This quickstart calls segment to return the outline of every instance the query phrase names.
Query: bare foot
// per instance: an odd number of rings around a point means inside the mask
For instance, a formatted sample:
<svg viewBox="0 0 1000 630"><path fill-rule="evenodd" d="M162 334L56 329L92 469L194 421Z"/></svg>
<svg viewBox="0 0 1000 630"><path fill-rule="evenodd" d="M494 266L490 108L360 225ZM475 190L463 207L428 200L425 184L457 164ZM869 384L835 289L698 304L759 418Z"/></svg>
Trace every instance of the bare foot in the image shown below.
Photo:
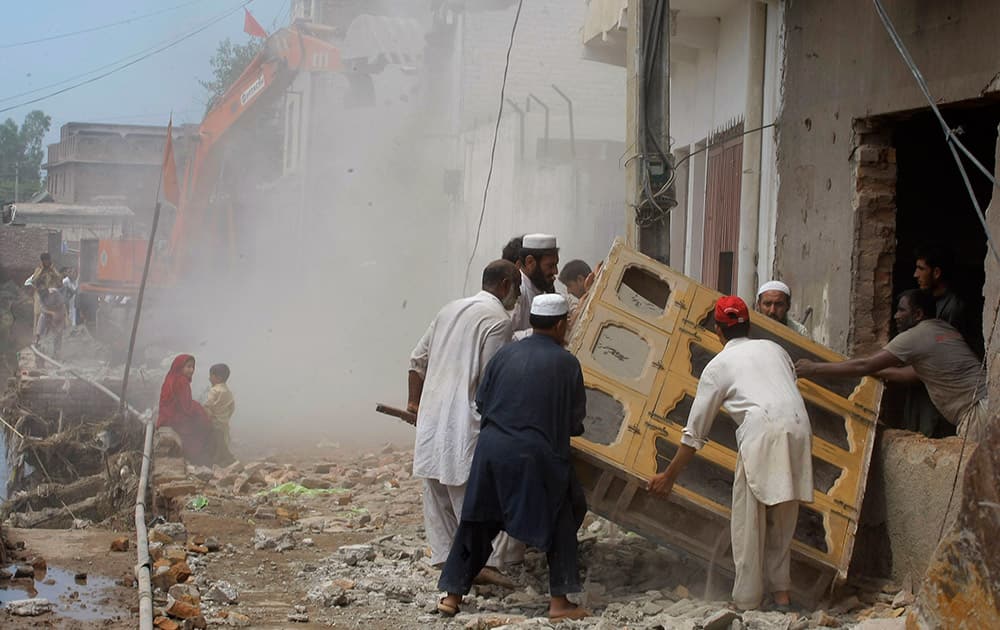
<svg viewBox="0 0 1000 630"><path fill-rule="evenodd" d="M786 606L790 605L790 595L789 591L775 591L772 595L775 604L779 606Z"/></svg>
<svg viewBox="0 0 1000 630"><path fill-rule="evenodd" d="M573 619L583 619L592 615L589 611L571 602L564 596L553 596L550 600L550 604L548 616L550 620Z"/></svg>

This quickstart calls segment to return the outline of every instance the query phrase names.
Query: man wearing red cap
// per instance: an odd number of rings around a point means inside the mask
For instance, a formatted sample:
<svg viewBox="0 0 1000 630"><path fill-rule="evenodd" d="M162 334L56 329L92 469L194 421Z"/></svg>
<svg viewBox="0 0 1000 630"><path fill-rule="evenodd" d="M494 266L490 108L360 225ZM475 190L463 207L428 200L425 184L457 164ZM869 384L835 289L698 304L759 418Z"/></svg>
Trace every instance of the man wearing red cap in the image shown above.
<svg viewBox="0 0 1000 630"><path fill-rule="evenodd" d="M750 318L747 306L740 297L724 296L717 301L715 309L716 333L724 344L723 350L710 361L702 373L678 452L665 471L652 477L648 487L651 492L669 495L677 478L699 449L703 447L720 407L732 418L739 428L736 433L738 452L732 498L731 531L736 578L733 589L733 600L742 610L760 607L766 589L771 591L776 608L784 611L790 604L790 548L797 520L799 502L813 502L813 477L811 461L811 428L803 400L796 386L795 368L784 348L769 340L749 340Z"/></svg>

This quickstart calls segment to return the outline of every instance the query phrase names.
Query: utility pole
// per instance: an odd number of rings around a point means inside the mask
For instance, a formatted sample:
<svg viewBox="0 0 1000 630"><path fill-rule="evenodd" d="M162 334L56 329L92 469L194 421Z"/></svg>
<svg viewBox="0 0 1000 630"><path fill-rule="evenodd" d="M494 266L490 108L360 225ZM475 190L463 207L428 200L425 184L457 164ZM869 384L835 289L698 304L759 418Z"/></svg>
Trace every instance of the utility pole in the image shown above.
<svg viewBox="0 0 1000 630"><path fill-rule="evenodd" d="M673 161L670 150L669 119L669 48L671 21L669 0L629 0L627 9L628 21L626 48L627 93L626 100L626 143L630 148L626 165L626 196L628 220L627 242L647 255L664 263L670 263L670 209L676 205L673 181Z"/></svg>
<svg viewBox="0 0 1000 630"><path fill-rule="evenodd" d="M17 203L19 199L19 164L15 164L15 172L14 195L14 203Z"/></svg>

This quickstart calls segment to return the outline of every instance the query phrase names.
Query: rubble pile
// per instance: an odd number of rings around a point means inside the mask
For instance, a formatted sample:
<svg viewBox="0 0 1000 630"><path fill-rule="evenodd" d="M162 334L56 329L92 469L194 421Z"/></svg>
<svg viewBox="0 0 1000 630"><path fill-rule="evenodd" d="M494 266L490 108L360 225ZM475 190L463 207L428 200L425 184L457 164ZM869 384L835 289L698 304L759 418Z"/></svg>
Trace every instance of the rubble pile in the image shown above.
<svg viewBox="0 0 1000 630"><path fill-rule="evenodd" d="M431 566L422 527L421 481L409 477L413 454L386 449L336 462L288 464L272 460L234 464L226 468L188 467L186 479L197 488L191 495L175 498L191 507L199 497L207 507L181 509L180 521L204 522L219 505L232 501L250 528L231 540L176 523L158 525L151 533L158 565L156 572L160 629L187 622L193 627L242 626L261 623L310 623L351 627L533 628L553 626L547 619L547 566L544 553L529 549L523 564L504 569L519 586L514 591L495 586L475 586L455 618L443 618L437 611L439 571ZM733 612L727 606L729 584L720 576L711 576L699 562L626 532L606 520L590 515L579 533L584 592L573 598L596 614L584 621L562 622L561 627L598 628L741 628L778 629L826 627L901 627L913 599L913 586L875 580L846 585L821 610L784 613L776 611Z"/></svg>

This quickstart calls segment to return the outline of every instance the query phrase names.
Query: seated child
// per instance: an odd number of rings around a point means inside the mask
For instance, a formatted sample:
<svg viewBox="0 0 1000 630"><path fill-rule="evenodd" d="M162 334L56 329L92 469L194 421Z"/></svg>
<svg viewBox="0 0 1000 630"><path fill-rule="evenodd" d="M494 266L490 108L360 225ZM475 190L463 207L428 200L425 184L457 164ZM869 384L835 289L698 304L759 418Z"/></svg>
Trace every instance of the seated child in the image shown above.
<svg viewBox="0 0 1000 630"><path fill-rule="evenodd" d="M234 398L226 383L230 375L230 368L225 364L217 364L210 367L209 379L212 386L209 391L203 406L210 416L215 434L216 456L216 463L220 465L227 465L235 460L230 450L230 443L229 424L235 410L235 403Z"/></svg>

